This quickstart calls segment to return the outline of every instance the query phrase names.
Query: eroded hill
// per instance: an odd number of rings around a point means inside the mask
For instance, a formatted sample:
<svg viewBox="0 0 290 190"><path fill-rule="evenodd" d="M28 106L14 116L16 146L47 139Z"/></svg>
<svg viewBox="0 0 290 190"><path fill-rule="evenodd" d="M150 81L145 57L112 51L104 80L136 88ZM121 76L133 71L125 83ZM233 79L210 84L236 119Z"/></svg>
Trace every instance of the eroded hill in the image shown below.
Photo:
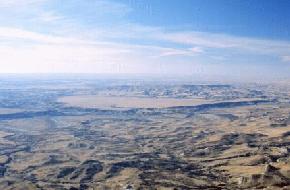
<svg viewBox="0 0 290 190"><path fill-rule="evenodd" d="M259 189L263 188L274 189L290 188L290 93L289 86L251 84L247 85L215 85L146 84L133 84L127 81L111 81L99 83L91 80L83 81L68 80L60 82L50 81L39 81L39 84L31 83L10 81L0 88L0 189L65 189L69 190L80 189ZM63 102L63 98L70 97L70 101L87 96L98 98L85 99L87 104L78 105L77 102ZM154 106L154 102L164 101L162 106Z"/></svg>

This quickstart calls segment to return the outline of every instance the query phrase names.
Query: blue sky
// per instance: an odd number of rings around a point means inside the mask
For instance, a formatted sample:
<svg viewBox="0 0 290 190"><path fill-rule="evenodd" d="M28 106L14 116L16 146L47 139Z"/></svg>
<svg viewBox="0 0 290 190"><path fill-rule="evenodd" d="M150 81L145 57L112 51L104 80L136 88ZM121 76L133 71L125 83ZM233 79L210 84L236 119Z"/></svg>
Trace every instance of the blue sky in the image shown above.
<svg viewBox="0 0 290 190"><path fill-rule="evenodd" d="M286 0L157 0L148 1L135 0L0 0L0 73L132 73L182 75L209 76L223 76L243 78L287 77L290 72L290 1Z"/></svg>

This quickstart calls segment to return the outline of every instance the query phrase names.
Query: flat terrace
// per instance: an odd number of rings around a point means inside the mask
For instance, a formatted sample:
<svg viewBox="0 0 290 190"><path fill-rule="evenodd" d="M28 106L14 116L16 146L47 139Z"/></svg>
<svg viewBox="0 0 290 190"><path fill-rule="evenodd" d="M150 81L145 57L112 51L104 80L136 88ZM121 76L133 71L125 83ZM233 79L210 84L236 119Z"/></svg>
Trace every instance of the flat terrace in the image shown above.
<svg viewBox="0 0 290 190"><path fill-rule="evenodd" d="M106 109L119 108L162 108L179 107L192 106L196 106L204 104L211 104L223 102L224 101L209 100L201 98L158 98L144 97L110 96L88 95L81 95L77 96L67 96L59 98L57 102L63 103L67 106L86 108L102 108ZM250 101L254 101L259 99L248 98L248 99L240 98L235 100L229 100L228 102Z"/></svg>

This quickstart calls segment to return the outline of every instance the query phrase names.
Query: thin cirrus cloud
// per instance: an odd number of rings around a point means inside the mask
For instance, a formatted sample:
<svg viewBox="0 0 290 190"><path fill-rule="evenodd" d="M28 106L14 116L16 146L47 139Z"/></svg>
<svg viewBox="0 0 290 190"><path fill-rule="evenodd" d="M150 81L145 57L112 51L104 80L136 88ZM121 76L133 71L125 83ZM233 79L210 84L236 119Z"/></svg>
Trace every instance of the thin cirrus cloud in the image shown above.
<svg viewBox="0 0 290 190"><path fill-rule="evenodd" d="M205 57L213 60L215 56L207 52L213 49L224 49L229 52L236 51L251 51L254 53L260 53L281 58L285 62L289 61L287 46L290 45L286 43L277 41L262 41L254 39L249 39L244 43L245 38L219 36L214 33L214 40L209 40L202 36L188 35L183 36L185 41L181 40L179 33L167 33L160 37L162 32L146 37L155 45L145 45L134 43L114 42L103 36L99 39L90 39L62 37L55 35L50 35L33 32L20 29L2 27L0 30L0 38L4 45L0 45L0 53L2 60L5 60L6 66L1 66L1 72L106 72L112 73L116 72L140 72L138 68L145 67L151 67L152 64L178 64L181 66L182 59L186 63L190 62L198 67L201 64L208 64L206 63L196 62L196 57ZM180 48L158 45L158 43L164 41L186 45ZM123 65L123 70L118 69L120 64ZM149 73L154 71L145 68ZM142 36L141 33L135 36ZM135 71L130 68L138 69ZM210 34L204 34L206 37ZM121 34L118 38L122 38ZM222 44L216 45L220 42Z"/></svg>
<svg viewBox="0 0 290 190"><path fill-rule="evenodd" d="M25 6L30 5L43 3L44 2L48 0L0 0L0 8L5 8L14 7Z"/></svg>
<svg viewBox="0 0 290 190"><path fill-rule="evenodd" d="M173 30L169 31L164 27L154 27L131 22L125 17L133 8L123 4L109 1L66 1L69 5L66 11L55 9L49 9L44 5L54 1L38 0L18 0L0 1L0 9L15 9L19 6L32 6L34 9L24 9L16 20L21 23L27 23L27 27L22 24L18 26L8 24L0 26L0 53L1 61L0 72L4 73L11 72L75 72L112 73L174 73L178 71L182 73L191 74L202 71L208 74L215 73L227 73L228 64L237 65L253 63L257 65L263 65L261 57L268 57L274 60L273 64L278 64L284 62L290 62L290 42L274 40L242 37L224 34L219 34L204 32ZM34 30L35 23L40 24L43 31ZM27 16L26 20L22 19L22 14ZM82 12L77 12L81 9L87 10ZM111 19L112 15L119 19ZM51 22L56 26L51 28Z"/></svg>
<svg viewBox="0 0 290 190"><path fill-rule="evenodd" d="M0 55L4 62L1 68L1 72L109 72L135 72L131 69L145 66L152 63L159 63L163 61L158 59L158 57L163 55L170 54L167 52L176 52L183 51L172 48L148 45L118 43L100 40L82 39L63 37L52 35L47 35L15 28L0 28L0 39L3 43L0 46ZM124 70L120 71L119 65L123 65Z"/></svg>
<svg viewBox="0 0 290 190"><path fill-rule="evenodd" d="M246 52L253 52L251 53L270 55L277 56L281 56L284 54L290 54L290 42L288 42L273 40L258 39L242 37L238 37L229 35L219 34L208 33L196 32L178 32L176 33L168 33L158 34L157 38L173 42L182 44L195 45L207 48L221 49L234 50L238 50Z"/></svg>
<svg viewBox="0 0 290 190"><path fill-rule="evenodd" d="M40 14L38 14L40 15L36 18L33 19L41 21L46 22L52 22L61 20L64 18L61 16L56 14L55 12L51 11L46 11L48 12L44 12Z"/></svg>
<svg viewBox="0 0 290 190"><path fill-rule="evenodd" d="M282 60L285 62L290 62L290 56L282 56Z"/></svg>

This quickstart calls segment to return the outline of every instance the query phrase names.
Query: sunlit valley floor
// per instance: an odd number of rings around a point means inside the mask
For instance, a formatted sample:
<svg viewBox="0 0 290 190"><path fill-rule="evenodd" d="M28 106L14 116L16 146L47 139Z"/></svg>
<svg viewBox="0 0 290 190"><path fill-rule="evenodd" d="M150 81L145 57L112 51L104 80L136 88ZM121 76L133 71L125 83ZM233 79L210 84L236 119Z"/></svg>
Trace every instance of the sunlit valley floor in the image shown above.
<svg viewBox="0 0 290 190"><path fill-rule="evenodd" d="M58 79L44 78L40 80L7 78L0 84L0 189L57 189L61 190L92 189L252 189L286 189L290 187L290 83L276 84L226 84L190 83L182 84L178 82L166 83L124 79L113 80L85 79L76 78Z"/></svg>

